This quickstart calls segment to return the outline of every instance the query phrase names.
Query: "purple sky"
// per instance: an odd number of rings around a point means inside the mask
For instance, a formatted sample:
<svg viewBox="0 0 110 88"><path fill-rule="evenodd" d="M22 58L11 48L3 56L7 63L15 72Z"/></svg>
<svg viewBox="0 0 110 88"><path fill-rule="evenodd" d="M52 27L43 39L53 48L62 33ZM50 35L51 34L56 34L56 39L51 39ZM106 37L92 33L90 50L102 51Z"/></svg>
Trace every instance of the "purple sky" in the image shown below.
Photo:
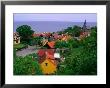
<svg viewBox="0 0 110 88"><path fill-rule="evenodd" d="M97 14L95 13L85 13L87 14L83 13L78 13L80 14L74 13L57 13L59 14L55 13L57 14L49 13L42 13L44 14L40 13L31 13L33 14L27 13L29 14L25 13L24 14L22 13L18 13L14 14L14 19L15 23L17 21L56 21L71 22L84 22L85 18L88 22L97 22Z"/></svg>

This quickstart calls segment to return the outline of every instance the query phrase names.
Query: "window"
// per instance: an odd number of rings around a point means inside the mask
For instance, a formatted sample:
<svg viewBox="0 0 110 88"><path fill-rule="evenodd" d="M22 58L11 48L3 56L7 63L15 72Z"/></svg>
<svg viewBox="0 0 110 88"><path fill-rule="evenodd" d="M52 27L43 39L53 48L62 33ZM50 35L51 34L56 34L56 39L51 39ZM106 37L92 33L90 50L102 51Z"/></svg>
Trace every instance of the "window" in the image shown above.
<svg viewBox="0 0 110 88"><path fill-rule="evenodd" d="M49 63L45 63L46 67L48 64Z"/></svg>

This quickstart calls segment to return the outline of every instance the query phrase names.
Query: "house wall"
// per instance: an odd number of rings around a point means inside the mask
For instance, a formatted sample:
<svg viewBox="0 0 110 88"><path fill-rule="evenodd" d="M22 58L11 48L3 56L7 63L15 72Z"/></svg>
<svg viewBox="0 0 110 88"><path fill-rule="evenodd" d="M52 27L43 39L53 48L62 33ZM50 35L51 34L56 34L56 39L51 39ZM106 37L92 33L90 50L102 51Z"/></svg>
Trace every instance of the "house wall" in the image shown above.
<svg viewBox="0 0 110 88"><path fill-rule="evenodd" d="M56 70L56 65L55 65L47 59L45 61L40 64L42 65L40 65L43 73L46 74L51 74L55 72ZM47 63L47 67L46 64L45 63Z"/></svg>
<svg viewBox="0 0 110 88"><path fill-rule="evenodd" d="M14 44L19 44L20 42L20 37L18 37L18 41L19 42L14 41ZM17 37L15 36L14 38L16 39Z"/></svg>

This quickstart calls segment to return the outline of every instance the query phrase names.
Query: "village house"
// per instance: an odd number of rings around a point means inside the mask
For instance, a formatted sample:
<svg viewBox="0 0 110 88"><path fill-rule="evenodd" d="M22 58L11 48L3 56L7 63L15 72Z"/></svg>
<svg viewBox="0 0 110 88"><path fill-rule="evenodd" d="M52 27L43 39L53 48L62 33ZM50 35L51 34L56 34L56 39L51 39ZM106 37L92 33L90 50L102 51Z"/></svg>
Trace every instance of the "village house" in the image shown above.
<svg viewBox="0 0 110 88"><path fill-rule="evenodd" d="M56 69L57 65L56 60L55 61L54 54L54 49L40 49L38 52L38 56L39 54L41 58L39 58L40 67L41 67L43 73L46 74L54 74L57 68Z"/></svg>
<svg viewBox="0 0 110 88"><path fill-rule="evenodd" d="M14 39L14 44L19 44L20 42L20 37L18 33L16 31L13 35Z"/></svg>
<svg viewBox="0 0 110 88"><path fill-rule="evenodd" d="M40 51L39 49L37 53L39 57L38 61L42 70L43 74L54 74L57 70L58 68L59 70L60 64L58 63L63 62L64 62L65 58L59 55L61 54L58 52L60 50L56 49L40 49Z"/></svg>
<svg viewBox="0 0 110 88"><path fill-rule="evenodd" d="M45 47L49 49L55 48L54 47L55 45L55 41L50 41L49 43L48 39L44 39L42 42L43 47Z"/></svg>

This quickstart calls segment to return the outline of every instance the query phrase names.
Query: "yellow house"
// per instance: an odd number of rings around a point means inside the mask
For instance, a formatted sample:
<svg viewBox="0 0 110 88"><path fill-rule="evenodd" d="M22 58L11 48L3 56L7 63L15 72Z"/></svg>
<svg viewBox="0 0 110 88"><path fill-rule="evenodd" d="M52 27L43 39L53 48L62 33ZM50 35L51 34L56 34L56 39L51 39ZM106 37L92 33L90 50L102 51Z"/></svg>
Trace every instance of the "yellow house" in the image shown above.
<svg viewBox="0 0 110 88"><path fill-rule="evenodd" d="M51 60L50 58L47 58L43 59L43 61L41 61L40 65L43 73L46 74L54 74L55 73L57 68L56 69L57 66L55 62L55 60Z"/></svg>

